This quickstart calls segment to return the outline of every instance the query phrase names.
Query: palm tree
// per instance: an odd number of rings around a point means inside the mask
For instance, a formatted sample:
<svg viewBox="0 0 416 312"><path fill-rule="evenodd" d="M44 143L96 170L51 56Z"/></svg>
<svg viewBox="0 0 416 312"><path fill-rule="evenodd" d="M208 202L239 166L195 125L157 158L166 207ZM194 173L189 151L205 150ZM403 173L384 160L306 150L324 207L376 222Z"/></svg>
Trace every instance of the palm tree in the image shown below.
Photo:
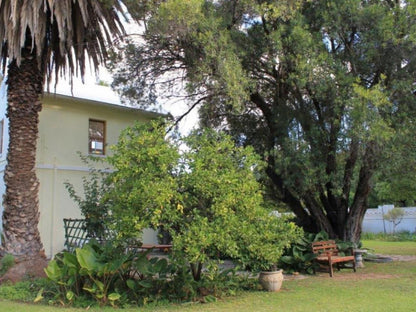
<svg viewBox="0 0 416 312"><path fill-rule="evenodd" d="M0 52L3 71L7 68L8 100L7 115L9 119L9 143L7 161L4 177L6 188L4 199L2 253L9 253L22 260L44 257L43 248L38 229L39 211L38 193L39 183L35 171L36 143L38 132L38 117L42 107L41 98L45 81L50 81L51 75L56 77L68 74L71 79L75 74L83 77L88 57L96 71L107 56L106 49L113 39L124 34L121 18L124 1L114 0L0 0L0 37L1 41Z"/></svg>

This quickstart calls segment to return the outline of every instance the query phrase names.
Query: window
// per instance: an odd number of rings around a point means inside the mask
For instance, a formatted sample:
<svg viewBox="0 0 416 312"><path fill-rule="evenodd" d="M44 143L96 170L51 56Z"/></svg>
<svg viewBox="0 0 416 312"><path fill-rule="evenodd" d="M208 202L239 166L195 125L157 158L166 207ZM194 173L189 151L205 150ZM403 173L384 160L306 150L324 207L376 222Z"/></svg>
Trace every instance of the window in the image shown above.
<svg viewBox="0 0 416 312"><path fill-rule="evenodd" d="M89 153L93 155L105 155L105 121L102 121L90 119L89 122Z"/></svg>

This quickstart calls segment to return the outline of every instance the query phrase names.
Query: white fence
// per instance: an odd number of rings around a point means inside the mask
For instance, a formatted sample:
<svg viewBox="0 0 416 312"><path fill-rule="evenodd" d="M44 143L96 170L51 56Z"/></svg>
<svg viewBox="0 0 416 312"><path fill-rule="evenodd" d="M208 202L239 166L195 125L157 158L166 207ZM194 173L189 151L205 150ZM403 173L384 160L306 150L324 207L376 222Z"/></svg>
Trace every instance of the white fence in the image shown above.
<svg viewBox="0 0 416 312"><path fill-rule="evenodd" d="M385 214L390 210L394 208L394 205L383 205L385 206L380 206L376 209L368 209L364 217L362 228L362 232L381 233L393 233L393 223L383 219L383 214ZM404 211L404 216L402 220L396 227L395 231L398 232L403 231L416 232L416 207L406 207L401 209L405 210Z"/></svg>

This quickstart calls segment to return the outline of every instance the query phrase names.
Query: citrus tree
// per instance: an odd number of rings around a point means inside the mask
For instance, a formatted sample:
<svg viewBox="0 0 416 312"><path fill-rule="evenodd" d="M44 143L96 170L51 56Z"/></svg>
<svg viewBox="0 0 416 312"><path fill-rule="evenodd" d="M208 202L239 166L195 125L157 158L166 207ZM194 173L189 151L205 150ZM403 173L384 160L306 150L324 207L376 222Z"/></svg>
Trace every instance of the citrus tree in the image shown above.
<svg viewBox="0 0 416 312"><path fill-rule="evenodd" d="M162 228L171 235L175 257L186 259L190 265L195 281L200 279L203 264L224 255L240 260L244 263L255 260L268 267L277 262L284 249L300 235L300 229L286 219L272 216L264 200L262 187L257 181L256 176L263 165L251 147L236 146L229 136L209 130L196 130L181 141L182 153L179 153L179 145L165 139L165 127L154 123L150 125L138 125L125 131L109 160L116 170L112 175L113 191L110 195L114 202L113 214L119 236L124 238L140 238L141 230L147 227ZM268 255L262 256L258 251L262 251Z"/></svg>

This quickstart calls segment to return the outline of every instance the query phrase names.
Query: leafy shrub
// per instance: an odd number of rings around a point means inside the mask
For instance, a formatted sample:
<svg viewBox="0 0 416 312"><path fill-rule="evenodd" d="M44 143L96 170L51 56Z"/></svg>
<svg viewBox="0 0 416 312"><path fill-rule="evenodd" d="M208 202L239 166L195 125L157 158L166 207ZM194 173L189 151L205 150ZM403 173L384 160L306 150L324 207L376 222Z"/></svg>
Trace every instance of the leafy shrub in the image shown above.
<svg viewBox="0 0 416 312"><path fill-rule="evenodd" d="M14 284L8 283L3 283L0 288L0 298L8 300L20 301L29 302L33 302L35 299L38 293L41 289L47 289L51 288L50 283L45 277L40 279L30 280L25 280L18 282Z"/></svg>
<svg viewBox="0 0 416 312"><path fill-rule="evenodd" d="M305 233L303 237L300 238L287 249L285 251L279 262L279 267L290 273L298 272L302 273L313 274L315 265L314 260L316 256L312 251L311 244L316 241L324 240L328 240L328 234L323 231L317 234L309 233Z"/></svg>
<svg viewBox="0 0 416 312"><path fill-rule="evenodd" d="M394 208L388 211L387 213L383 214L383 219L388 221L392 223L393 225L393 235L395 232L395 230L398 224L400 224L405 214L405 212L402 208L396 207L394 207Z"/></svg>
<svg viewBox="0 0 416 312"><path fill-rule="evenodd" d="M113 203L114 229L120 238L133 237L139 238L141 231L145 228L163 228L172 238L175 257L186 259L189 264L195 281L201 280L202 267L220 254L259 267L269 268L277 262L284 248L297 238L301 230L286 219L270 216L263 197L263 190L256 178L264 165L252 148L237 146L229 136L206 129L195 131L181 140L187 147L180 156L178 143L165 139L165 125L154 122L149 125L137 125L124 131L108 160L115 170L110 177L114 187L109 195Z"/></svg>
<svg viewBox="0 0 416 312"><path fill-rule="evenodd" d="M84 199L77 198L80 205L91 204L98 217L99 205L105 204L106 213L111 214L113 222L106 224L114 235L113 245L120 246L129 240L140 241L143 228L163 229L172 238L173 248L172 258L167 264L163 260L137 263L129 260L132 267L139 265L135 278L122 278L112 282L112 275L106 276L102 272L77 267L82 264L79 258L84 251L77 250L76 255L63 257L68 262L76 260L77 264L61 270L72 270L73 279L67 278L59 283L65 301L87 293L101 303L132 301L143 304L157 300L191 300L200 296L216 296L222 293L231 293L239 287L239 280L230 272L217 271L211 261L223 256L235 259L256 269L269 269L276 264L284 249L302 233L301 229L288 219L271 215L262 195L264 191L256 179L264 165L252 148L236 146L229 136L209 130L196 131L181 141L188 147L180 156L178 143L165 139L166 130L164 124L156 121L149 124L138 124L134 127L126 129L121 136L112 156L106 158L115 170L107 177L105 187L109 187L104 195L96 196L98 183L84 184L84 190L92 192ZM116 259L109 258L110 263ZM59 268L58 263L52 265ZM84 252L90 254L90 249ZM121 289L127 289L122 294Z"/></svg>
<svg viewBox="0 0 416 312"><path fill-rule="evenodd" d="M83 196L78 195L73 185L67 181L64 184L70 196L78 205L82 215L85 219L85 228L88 237L103 240L108 238L107 224L111 222L110 209L111 203L105 196L108 192L110 186L107 182L107 177L108 173L104 170L96 169L91 162L98 162L102 160L95 157L90 157L79 154L81 159L89 168L89 175L82 178L83 182Z"/></svg>
<svg viewBox="0 0 416 312"><path fill-rule="evenodd" d="M303 233L301 229L296 226L290 221L291 217L270 215L265 213L263 216L258 215L256 221L248 225L242 224L245 228L240 232L239 253L235 260L239 261L245 268L251 271L267 271L276 270L280 259L285 249L290 247L290 242L296 241Z"/></svg>
<svg viewBox="0 0 416 312"><path fill-rule="evenodd" d="M284 255L280 259L279 263L279 267L285 270L286 272L291 273L297 272L309 274L313 274L316 265L313 260L317 257L312 251L312 247L311 246L313 242L320 241L328 240L329 238L328 233L322 231L316 234L310 233L305 233L304 236L299 239L294 243L289 248L285 250ZM347 242L339 240L335 240L337 245L338 250L340 255L345 255L351 253L351 248L360 247L351 242Z"/></svg>
<svg viewBox="0 0 416 312"><path fill-rule="evenodd" d="M52 301L65 305L69 304L89 306L94 299L99 305L121 306L128 304L143 305L162 301L187 301L202 298L208 295L217 296L224 294L233 294L239 287L239 279L229 271L215 273L208 267L200 282L196 282L193 278L188 265L185 260L173 260L155 257L148 259L149 251L136 253L124 251L109 245L100 245L96 241L92 241L81 248L76 249L75 253L63 252L55 257L49 264L45 271L54 288L48 287L47 291L42 291L36 300L41 300L44 296L50 298L53 293Z"/></svg>
<svg viewBox="0 0 416 312"><path fill-rule="evenodd" d="M77 248L75 253L63 252L56 256L54 260L50 261L48 266L45 270L47 276L56 286L56 300L63 302L70 303L78 297L84 296L93 298L100 304L114 303L122 297L118 292L117 287L121 281L125 280L131 266L133 254L121 252L107 245L99 245L96 241L92 241L80 248Z"/></svg>
<svg viewBox="0 0 416 312"><path fill-rule="evenodd" d="M15 260L13 255L9 254L7 254L3 256L0 261L0 276L3 276L15 263L14 259Z"/></svg>

